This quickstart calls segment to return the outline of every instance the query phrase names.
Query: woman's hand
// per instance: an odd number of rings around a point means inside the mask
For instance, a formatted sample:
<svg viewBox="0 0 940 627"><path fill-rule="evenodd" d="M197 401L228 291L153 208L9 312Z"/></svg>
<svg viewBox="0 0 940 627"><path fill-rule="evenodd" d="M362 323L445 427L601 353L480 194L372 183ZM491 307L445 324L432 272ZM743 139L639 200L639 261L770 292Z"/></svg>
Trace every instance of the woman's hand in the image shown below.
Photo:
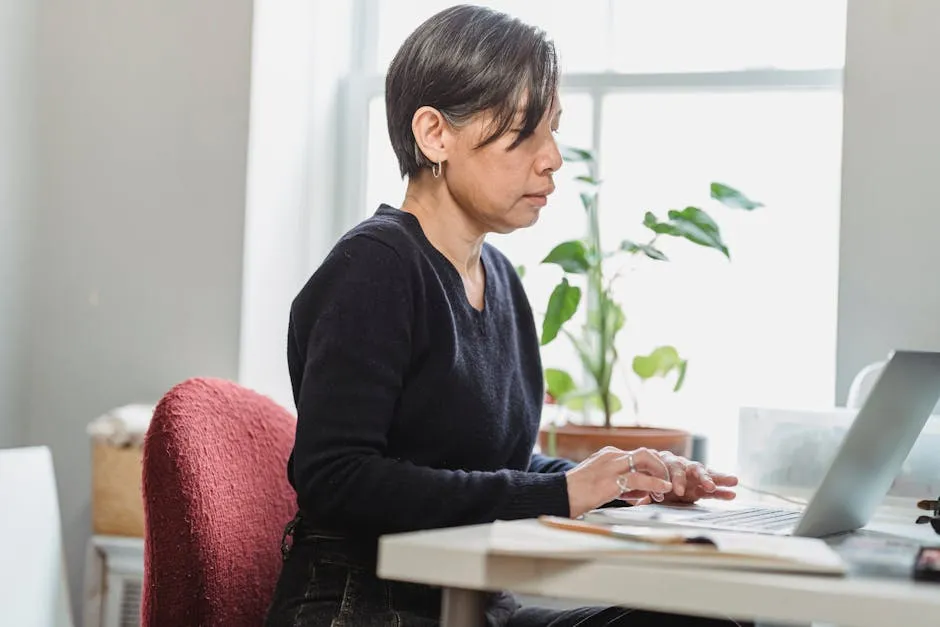
<svg viewBox="0 0 940 627"><path fill-rule="evenodd" d="M711 470L699 462L694 462L667 451L657 453L669 470L668 477L673 485L671 493L665 493L665 502L671 502L692 503L703 498L714 498L724 500L733 500L737 495L731 488L737 485L738 481L736 476Z"/></svg>
<svg viewBox="0 0 940 627"><path fill-rule="evenodd" d="M570 516L574 518L618 498L646 498L651 493L665 494L673 490L673 486L667 479L668 470L666 464L655 452L643 448L628 452L608 446L596 452L572 469L566 472L569 500Z"/></svg>

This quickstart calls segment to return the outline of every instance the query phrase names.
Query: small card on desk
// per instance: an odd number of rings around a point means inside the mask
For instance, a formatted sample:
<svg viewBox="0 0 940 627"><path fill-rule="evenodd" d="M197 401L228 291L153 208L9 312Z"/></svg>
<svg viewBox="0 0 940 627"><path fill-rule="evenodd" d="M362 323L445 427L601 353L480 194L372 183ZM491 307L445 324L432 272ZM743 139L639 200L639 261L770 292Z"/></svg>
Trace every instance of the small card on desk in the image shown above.
<svg viewBox="0 0 940 627"><path fill-rule="evenodd" d="M523 555L575 560L598 559L623 560L642 564L803 573L841 576L847 572L841 557L821 540L809 538L762 536L754 534L702 530L684 531L613 525L600 525L567 519L544 517L539 520L497 521L491 528L489 545L491 554Z"/></svg>
<svg viewBox="0 0 940 627"><path fill-rule="evenodd" d="M915 580L921 581L940 582L940 546L921 547L915 560L914 571L913 575Z"/></svg>

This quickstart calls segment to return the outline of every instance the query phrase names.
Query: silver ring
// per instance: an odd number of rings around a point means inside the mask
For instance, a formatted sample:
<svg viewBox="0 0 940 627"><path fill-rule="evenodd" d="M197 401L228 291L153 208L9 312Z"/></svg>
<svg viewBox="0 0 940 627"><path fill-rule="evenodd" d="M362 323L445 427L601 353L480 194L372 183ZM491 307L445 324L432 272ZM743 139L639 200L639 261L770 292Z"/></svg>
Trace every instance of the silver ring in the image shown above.
<svg viewBox="0 0 940 627"><path fill-rule="evenodd" d="M621 493L625 493L629 491L629 486L627 482L627 475L618 475L616 482L617 486L620 490Z"/></svg>
<svg viewBox="0 0 940 627"><path fill-rule="evenodd" d="M633 473L637 472L637 470L635 464L633 453L627 453L627 460L629 465L629 469L631 473Z"/></svg>

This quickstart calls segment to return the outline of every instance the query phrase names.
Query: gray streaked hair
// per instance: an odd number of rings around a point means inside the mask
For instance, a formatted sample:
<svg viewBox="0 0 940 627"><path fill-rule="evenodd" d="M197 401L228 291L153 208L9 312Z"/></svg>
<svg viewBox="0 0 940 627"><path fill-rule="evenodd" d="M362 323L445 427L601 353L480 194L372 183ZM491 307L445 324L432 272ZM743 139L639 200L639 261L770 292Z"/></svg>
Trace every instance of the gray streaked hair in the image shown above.
<svg viewBox="0 0 940 627"><path fill-rule="evenodd" d="M478 148L491 143L511 130L518 130L518 135L509 149L513 149L531 135L553 103L558 85L558 63L554 44L543 31L505 14L479 6L459 5L440 12L425 21L406 39L391 63L387 73L385 97L389 137L403 177L413 177L431 163L418 147L412 129L412 118L419 107L429 106L438 110L449 124L458 128L480 113L489 112L493 122ZM522 113L521 128L513 129L514 120Z"/></svg>

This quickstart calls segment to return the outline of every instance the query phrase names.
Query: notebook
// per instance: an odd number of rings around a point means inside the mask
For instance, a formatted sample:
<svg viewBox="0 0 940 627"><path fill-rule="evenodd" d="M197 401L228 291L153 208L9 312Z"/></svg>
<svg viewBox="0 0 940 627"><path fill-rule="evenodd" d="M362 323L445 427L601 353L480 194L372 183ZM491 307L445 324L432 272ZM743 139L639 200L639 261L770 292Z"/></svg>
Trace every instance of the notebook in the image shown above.
<svg viewBox="0 0 940 627"><path fill-rule="evenodd" d="M841 557L823 541L815 538L788 537L706 530L683 530L611 525L590 525L607 530L605 534L591 531L558 528L549 524L551 517L544 517L540 520L498 521L491 526L488 551L494 555L521 555L560 559L583 560L600 558L656 566L672 566L815 574L833 576L844 576L847 570ZM579 524L568 519L554 519Z"/></svg>

